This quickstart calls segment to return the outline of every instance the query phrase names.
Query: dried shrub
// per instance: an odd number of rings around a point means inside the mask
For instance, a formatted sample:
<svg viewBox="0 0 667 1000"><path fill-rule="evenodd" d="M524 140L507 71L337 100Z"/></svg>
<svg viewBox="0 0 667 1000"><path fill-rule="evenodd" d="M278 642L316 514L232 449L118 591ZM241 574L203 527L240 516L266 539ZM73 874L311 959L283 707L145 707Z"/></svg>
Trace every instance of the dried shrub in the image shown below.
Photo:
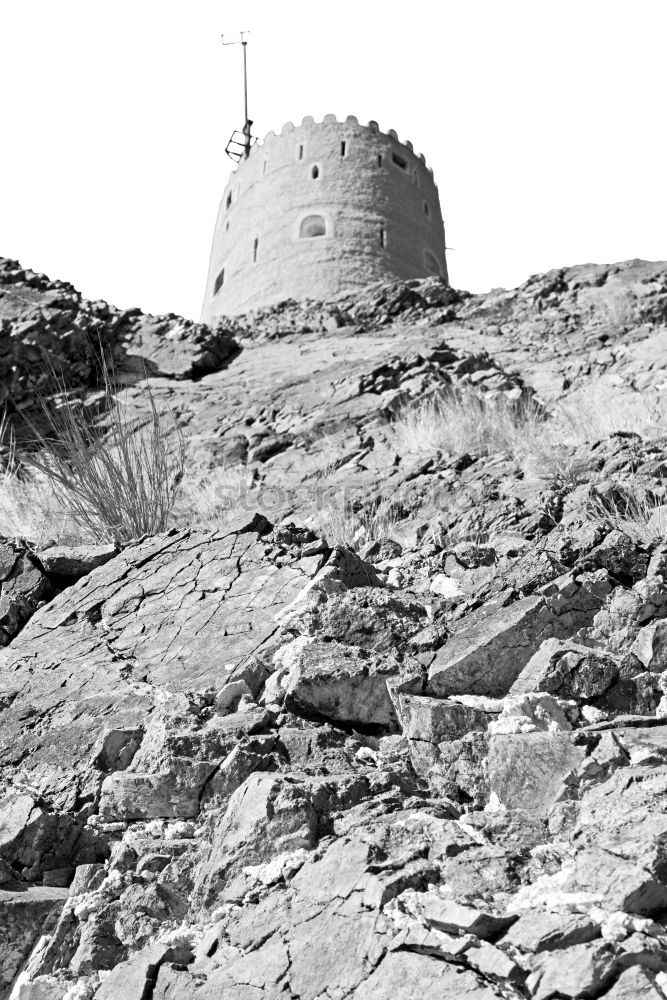
<svg viewBox="0 0 667 1000"><path fill-rule="evenodd" d="M588 518L595 522L601 522L621 531L637 541L646 544L658 538L667 538L667 509L665 484L661 483L656 487L641 482L635 477L630 477L623 481L620 480L607 484L605 489L593 488L587 502L586 511Z"/></svg>
<svg viewBox="0 0 667 1000"><path fill-rule="evenodd" d="M401 512L400 506L389 500L378 500L365 505L346 499L343 492L339 503L333 495L329 497L320 517L321 527L330 545L341 545L356 550L371 542L389 538L396 538Z"/></svg>
<svg viewBox="0 0 667 1000"><path fill-rule="evenodd" d="M148 383L140 383L140 409L131 409L116 394L110 369L102 358L102 385L96 413L91 414L68 390L63 376L51 369L48 395L40 389L36 398L40 420L31 424L36 449L25 453L23 460L36 476L49 484L57 504L75 523L93 538L123 543L135 538L165 530L177 496L185 465L184 439L175 419L160 412Z"/></svg>

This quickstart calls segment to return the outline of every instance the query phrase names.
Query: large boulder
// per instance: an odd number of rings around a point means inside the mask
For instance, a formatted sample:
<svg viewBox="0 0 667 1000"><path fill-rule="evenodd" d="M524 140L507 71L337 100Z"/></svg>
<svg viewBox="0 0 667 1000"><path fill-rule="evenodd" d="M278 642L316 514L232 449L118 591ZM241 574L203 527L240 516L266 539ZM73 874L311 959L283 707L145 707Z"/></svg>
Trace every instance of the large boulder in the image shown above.
<svg viewBox="0 0 667 1000"><path fill-rule="evenodd" d="M472 620L462 625L436 654L429 668L427 693L443 697L464 694L473 694L500 697L509 691L524 667L546 638L567 638L591 622L612 589L603 570L580 579L567 575L545 586L541 593L471 616Z"/></svg>
<svg viewBox="0 0 667 1000"><path fill-rule="evenodd" d="M543 691L565 698L592 699L604 694L618 678L620 669L618 658L598 650L557 639L548 639L530 659L510 689L511 695Z"/></svg>
<svg viewBox="0 0 667 1000"><path fill-rule="evenodd" d="M91 862L105 857L107 853L104 844L99 842L94 830L87 828L82 818L49 809L32 795L9 790L0 800L0 858L9 865L14 877L32 880L43 873L55 872L64 873L67 882L74 872L74 864Z"/></svg>
<svg viewBox="0 0 667 1000"><path fill-rule="evenodd" d="M465 626L450 638L442 649L438 651L429 670L428 693L444 697L460 694L471 694L501 696L507 692L545 628L545 621L549 616L542 598L535 595L493 612L473 625Z"/></svg>
<svg viewBox="0 0 667 1000"><path fill-rule="evenodd" d="M412 763L418 773L426 774L431 766L437 762L440 756L439 745L457 740L469 733L487 730L491 715L482 708L463 704L453 700L435 698L398 690L394 696L403 733L409 742Z"/></svg>
<svg viewBox="0 0 667 1000"><path fill-rule="evenodd" d="M585 748L576 745L573 734L564 732L535 732L515 735L495 735L490 738L487 761L489 789L499 803L508 808L525 810L534 815L546 816L561 789L564 779L577 769L585 755Z"/></svg>
<svg viewBox="0 0 667 1000"><path fill-rule="evenodd" d="M354 591L332 596L331 600L303 612L302 617L291 619L290 626L301 634L338 642L350 646L356 646L382 654L391 653L424 628L428 621L426 607L417 600L407 598L395 592L374 586L370 587L357 587Z"/></svg>
<svg viewBox="0 0 667 1000"><path fill-rule="evenodd" d="M313 639L297 639L288 647L283 647L280 653L281 668L285 672L280 681L288 705L315 716L323 716L343 723L376 727L391 731L398 730L398 720L388 688L388 681L402 681L406 685L411 680L421 687L421 667L417 662L411 670L392 653L374 654L366 649Z"/></svg>

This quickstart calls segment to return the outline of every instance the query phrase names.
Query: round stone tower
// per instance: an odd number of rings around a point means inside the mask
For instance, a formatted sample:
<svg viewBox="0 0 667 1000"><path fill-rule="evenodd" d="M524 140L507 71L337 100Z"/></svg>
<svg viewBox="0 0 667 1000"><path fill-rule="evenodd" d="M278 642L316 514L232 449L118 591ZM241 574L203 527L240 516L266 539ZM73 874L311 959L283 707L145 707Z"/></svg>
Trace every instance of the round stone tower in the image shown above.
<svg viewBox="0 0 667 1000"><path fill-rule="evenodd" d="M214 233L202 320L213 324L221 314L237 314L289 298L329 300L344 291L380 280L421 278L436 274L447 280L444 230L436 183L422 155L416 155L410 142L401 143L393 129L383 134L375 121L363 127L352 115L343 122L328 114L320 124L308 116L298 127L288 122L278 135L270 131L262 143L255 144L234 170L224 191Z"/></svg>

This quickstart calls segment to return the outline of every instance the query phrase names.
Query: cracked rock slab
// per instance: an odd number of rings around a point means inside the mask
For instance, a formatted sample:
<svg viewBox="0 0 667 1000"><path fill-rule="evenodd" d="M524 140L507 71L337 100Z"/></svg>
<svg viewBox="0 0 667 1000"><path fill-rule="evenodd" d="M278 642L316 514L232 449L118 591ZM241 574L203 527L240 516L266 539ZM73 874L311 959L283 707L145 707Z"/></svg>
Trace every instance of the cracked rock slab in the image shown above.
<svg viewBox="0 0 667 1000"><path fill-rule="evenodd" d="M387 954L375 971L353 993L354 1000L397 1000L399 984L401 1000L497 1000L499 994L475 974L444 962L430 955L406 951L396 951Z"/></svg>
<svg viewBox="0 0 667 1000"><path fill-rule="evenodd" d="M171 690L194 690L220 684L238 663L247 658L277 630L272 616L294 597L309 579L299 566L278 566L265 557L262 535L267 523L257 516L235 530L197 530L168 533L131 547L41 609L1 661L2 674L24 691L29 687L42 705L61 699L64 680L68 696L109 691L130 680L169 686Z"/></svg>
<svg viewBox="0 0 667 1000"><path fill-rule="evenodd" d="M343 549L322 549L317 560L308 559L307 540L277 545L270 540L270 523L256 514L225 528L173 531L132 545L41 608L7 649L0 651L0 689L13 692L0 713L0 778L21 776L57 810L73 810L84 796L95 800L105 774L99 754L106 732L143 730L159 699L169 692L220 691L230 678L254 674L255 655L273 640L280 627L275 618L322 575L326 586L341 592L359 582L368 583L364 561ZM166 804L157 814L191 815L196 808L195 795L167 775L156 792ZM113 799L120 797L120 815L152 816L156 810L137 805L137 797L115 789ZM145 768L149 773L171 773L168 765ZM167 806L173 794L182 805ZM220 748L219 760L229 752L230 746ZM138 777L118 779L137 784Z"/></svg>
<svg viewBox="0 0 667 1000"><path fill-rule="evenodd" d="M500 697L506 694L523 667L537 647L549 617L543 598L538 596L526 598L493 613L477 624L463 628L438 651L429 671L427 693L441 697L464 694L472 694Z"/></svg>

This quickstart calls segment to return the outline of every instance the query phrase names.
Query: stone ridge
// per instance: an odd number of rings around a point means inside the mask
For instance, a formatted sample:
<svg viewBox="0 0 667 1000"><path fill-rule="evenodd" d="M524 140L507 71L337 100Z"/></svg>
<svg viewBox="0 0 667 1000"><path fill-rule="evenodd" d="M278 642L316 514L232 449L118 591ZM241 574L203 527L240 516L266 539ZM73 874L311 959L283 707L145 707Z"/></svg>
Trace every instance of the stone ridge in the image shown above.
<svg viewBox="0 0 667 1000"><path fill-rule="evenodd" d="M18 262L0 257L0 407L27 409L37 388L48 392L49 373L43 359L47 357L56 374L65 373L73 389L98 389L99 353L104 352L121 383L136 382L149 375L171 378L198 378L210 371L219 369L236 351L236 345L226 331L211 332L207 327L173 315L157 317L142 313L139 309L119 310L103 301L92 302L86 299L71 285L22 268ZM33 419L39 414L33 409Z"/></svg>

